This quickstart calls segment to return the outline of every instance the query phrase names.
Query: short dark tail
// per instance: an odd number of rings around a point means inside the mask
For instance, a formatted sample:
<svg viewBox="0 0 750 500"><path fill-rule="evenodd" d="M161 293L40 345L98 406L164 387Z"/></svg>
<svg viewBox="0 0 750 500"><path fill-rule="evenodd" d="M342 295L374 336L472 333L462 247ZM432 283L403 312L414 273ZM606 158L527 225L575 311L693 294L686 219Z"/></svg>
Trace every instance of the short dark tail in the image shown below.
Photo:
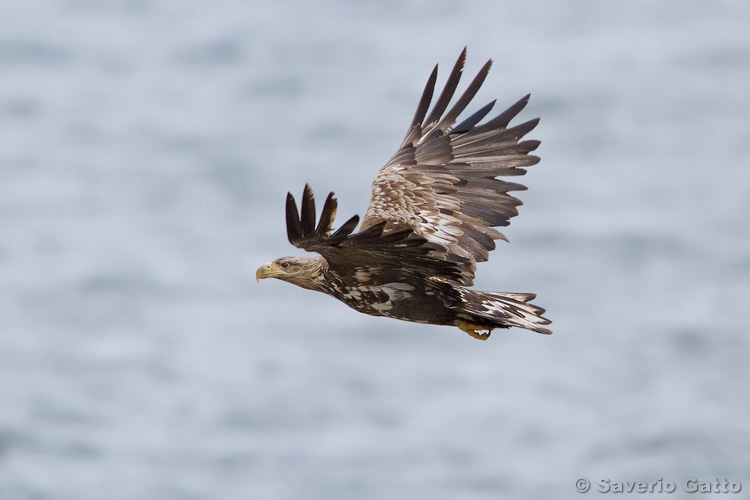
<svg viewBox="0 0 750 500"><path fill-rule="evenodd" d="M537 295L529 293L516 293L482 292L465 289L461 289L461 294L464 301L462 313L466 315L468 321L494 328L501 328L518 327L544 334L551 334L552 331L539 325L549 325L552 321L542 316L546 310L529 303Z"/></svg>

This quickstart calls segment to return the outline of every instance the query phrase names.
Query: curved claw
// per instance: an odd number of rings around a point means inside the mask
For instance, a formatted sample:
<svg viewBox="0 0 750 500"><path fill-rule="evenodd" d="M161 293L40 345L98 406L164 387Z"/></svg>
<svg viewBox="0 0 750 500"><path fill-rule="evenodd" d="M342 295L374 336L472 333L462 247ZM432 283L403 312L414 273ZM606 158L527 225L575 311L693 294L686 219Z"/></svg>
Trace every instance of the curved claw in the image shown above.
<svg viewBox="0 0 750 500"><path fill-rule="evenodd" d="M483 341L487 340L490 336L493 329L461 320L458 320L456 326L460 329L465 332L472 337ZM477 333L484 330L488 333Z"/></svg>

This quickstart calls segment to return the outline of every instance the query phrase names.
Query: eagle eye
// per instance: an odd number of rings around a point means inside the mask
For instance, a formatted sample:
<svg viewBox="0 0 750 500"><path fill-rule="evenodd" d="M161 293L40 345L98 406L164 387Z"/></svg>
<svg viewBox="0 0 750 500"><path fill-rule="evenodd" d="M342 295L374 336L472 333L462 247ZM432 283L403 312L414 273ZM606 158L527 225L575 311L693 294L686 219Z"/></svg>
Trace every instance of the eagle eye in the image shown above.
<svg viewBox="0 0 750 500"><path fill-rule="evenodd" d="M283 262L281 265L281 266L283 269L287 269L289 267L289 263L287 262Z"/></svg>

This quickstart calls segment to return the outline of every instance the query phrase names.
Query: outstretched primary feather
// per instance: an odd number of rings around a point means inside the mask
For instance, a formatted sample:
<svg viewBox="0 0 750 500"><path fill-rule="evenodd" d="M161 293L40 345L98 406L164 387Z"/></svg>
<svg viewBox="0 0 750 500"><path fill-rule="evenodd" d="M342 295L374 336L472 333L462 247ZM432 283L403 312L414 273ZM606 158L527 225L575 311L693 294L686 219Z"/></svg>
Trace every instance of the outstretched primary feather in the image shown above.
<svg viewBox="0 0 750 500"><path fill-rule="evenodd" d="M493 61L487 61L454 104L450 106L461 79L466 58L465 47L452 69L443 88L430 111L437 80L437 65L430 75L401 146L377 174L372 186L371 198L358 233L354 232L360 220L356 214L334 231L337 204L332 192L326 199L316 226L316 208L312 190L305 184L299 208L291 192L287 197L286 212L287 231L290 244L321 255L315 258L284 257L259 268L256 278L273 277L332 295L362 313L424 323L457 326L476 338L486 339L493 328L519 327L542 333L550 333L543 309L529 303L536 295L527 293L478 292L467 288L473 284L477 263L487 261L497 239L508 240L496 227L506 227L522 202L510 193L527 189L524 185L501 178L525 175L526 168L539 162L539 157L530 154L538 148L539 140L521 140L539 124L538 118L510 127L510 122L524 109L530 97L526 95L504 111L483 123L497 101L493 101L453 126L472 101L488 75Z"/></svg>

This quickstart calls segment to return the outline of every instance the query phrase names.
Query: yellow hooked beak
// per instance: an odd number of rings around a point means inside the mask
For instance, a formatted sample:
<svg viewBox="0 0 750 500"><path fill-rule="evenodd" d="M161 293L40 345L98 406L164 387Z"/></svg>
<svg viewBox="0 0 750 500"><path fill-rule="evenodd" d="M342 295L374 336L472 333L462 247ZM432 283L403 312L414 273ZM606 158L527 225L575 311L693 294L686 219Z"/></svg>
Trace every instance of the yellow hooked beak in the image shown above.
<svg viewBox="0 0 750 500"><path fill-rule="evenodd" d="M256 272L256 281L259 281L260 279L275 278L285 273L279 266L272 262L269 262L259 267Z"/></svg>

